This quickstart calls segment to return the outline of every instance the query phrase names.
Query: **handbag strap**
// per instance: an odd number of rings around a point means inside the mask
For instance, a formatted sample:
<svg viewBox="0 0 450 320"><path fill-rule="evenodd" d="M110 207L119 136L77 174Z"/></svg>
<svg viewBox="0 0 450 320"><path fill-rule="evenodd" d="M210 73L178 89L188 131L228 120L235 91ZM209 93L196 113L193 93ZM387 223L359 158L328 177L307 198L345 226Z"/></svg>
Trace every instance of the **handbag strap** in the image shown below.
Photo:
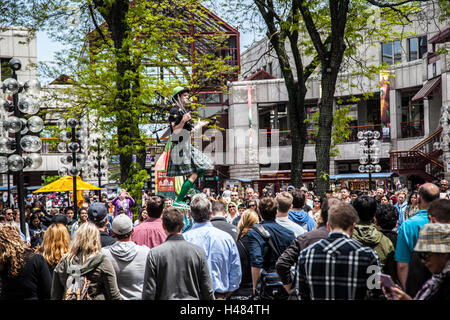
<svg viewBox="0 0 450 320"><path fill-rule="evenodd" d="M272 238L269 232L260 224L255 224L253 227L253 228L265 241L278 256L282 255L281 254L278 249L274 243Z"/></svg>
<svg viewBox="0 0 450 320"><path fill-rule="evenodd" d="M247 257L250 257L250 254L248 250L245 246L241 240L240 238L238 241L238 242L242 247L243 248L245 252Z"/></svg>

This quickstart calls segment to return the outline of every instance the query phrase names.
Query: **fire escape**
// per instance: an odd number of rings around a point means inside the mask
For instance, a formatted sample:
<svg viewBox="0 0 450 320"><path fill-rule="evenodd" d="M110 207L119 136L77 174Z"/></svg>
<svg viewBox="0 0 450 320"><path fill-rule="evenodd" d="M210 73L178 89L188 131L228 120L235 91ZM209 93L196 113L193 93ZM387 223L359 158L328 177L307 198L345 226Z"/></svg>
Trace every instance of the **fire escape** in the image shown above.
<svg viewBox="0 0 450 320"><path fill-rule="evenodd" d="M408 175L413 174L421 177L427 181L439 179L443 176L445 171L444 164L440 157L443 153L441 146L441 136L443 129L441 125L436 131L432 133L419 143L414 146L409 150L403 151L390 151L390 163L391 171L400 175ZM428 80L411 100L412 101L426 98L436 90L445 90L445 88L441 88L441 55L436 53L436 44L441 43L445 43L450 41L450 25L427 41L433 46L433 51L426 56L427 62Z"/></svg>
<svg viewBox="0 0 450 320"><path fill-rule="evenodd" d="M400 175L405 175L414 174L419 176L428 181L437 179L444 173L444 163L438 158L442 155L443 151L439 146L438 148L442 130L442 127L436 131L407 151L390 151L390 161L391 171Z"/></svg>

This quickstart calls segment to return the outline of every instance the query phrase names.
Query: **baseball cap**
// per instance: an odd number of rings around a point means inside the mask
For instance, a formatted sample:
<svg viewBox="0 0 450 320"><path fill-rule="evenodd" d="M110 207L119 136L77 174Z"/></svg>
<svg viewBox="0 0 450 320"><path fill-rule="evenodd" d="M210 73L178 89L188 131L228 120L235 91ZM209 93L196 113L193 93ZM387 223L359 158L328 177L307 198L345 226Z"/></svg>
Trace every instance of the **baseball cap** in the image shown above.
<svg viewBox="0 0 450 320"><path fill-rule="evenodd" d="M93 203L93 204L89 206L88 211L88 219L91 221L95 222L99 222L105 219L107 215L108 211L104 203L96 202Z"/></svg>
<svg viewBox="0 0 450 320"><path fill-rule="evenodd" d="M115 217L112 223L112 230L115 234L119 235L123 235L128 233L132 231L133 227L133 224L131 220L127 215L121 214Z"/></svg>
<svg viewBox="0 0 450 320"><path fill-rule="evenodd" d="M52 224L56 224L60 223L65 225L66 226L67 226L69 222L67 216L66 216L63 214L57 214L53 216L52 220Z"/></svg>

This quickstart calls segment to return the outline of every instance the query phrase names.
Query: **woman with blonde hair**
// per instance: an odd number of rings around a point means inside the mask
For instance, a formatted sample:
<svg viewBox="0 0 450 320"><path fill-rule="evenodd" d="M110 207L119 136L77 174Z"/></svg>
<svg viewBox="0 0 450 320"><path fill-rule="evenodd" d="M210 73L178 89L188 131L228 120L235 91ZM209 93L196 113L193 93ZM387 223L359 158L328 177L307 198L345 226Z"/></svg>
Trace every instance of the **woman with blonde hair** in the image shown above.
<svg viewBox="0 0 450 320"><path fill-rule="evenodd" d="M42 245L38 248L37 252L43 256L46 261L51 274L53 274L53 270L67 252L68 252L70 243L70 236L66 226L60 223L50 225L48 229L45 231Z"/></svg>
<svg viewBox="0 0 450 320"><path fill-rule="evenodd" d="M242 278L240 286L230 297L230 300L251 300L253 295L253 288L251 271L250 260L250 248L248 238L248 232L252 229L255 224L259 223L259 219L258 215L255 211L251 209L246 209L242 214L239 221L238 226L238 232L237 245L240 257L241 262L242 274Z"/></svg>
<svg viewBox="0 0 450 320"><path fill-rule="evenodd" d="M51 276L46 264L45 260L40 254L34 254L33 250L28 246L22 238L16 226L5 224L0 224L0 281L1 285L0 289L0 300L44 300L50 298L51 282Z"/></svg>
<svg viewBox="0 0 450 320"><path fill-rule="evenodd" d="M87 292L90 299L97 300L120 300L121 296L117 284L116 274L111 262L101 252L101 243L99 229L91 222L87 222L82 224L74 235L68 252L58 264L55 268L52 283L51 300L58 300L65 299L66 284L69 274L77 274L81 277L85 277L90 281Z"/></svg>

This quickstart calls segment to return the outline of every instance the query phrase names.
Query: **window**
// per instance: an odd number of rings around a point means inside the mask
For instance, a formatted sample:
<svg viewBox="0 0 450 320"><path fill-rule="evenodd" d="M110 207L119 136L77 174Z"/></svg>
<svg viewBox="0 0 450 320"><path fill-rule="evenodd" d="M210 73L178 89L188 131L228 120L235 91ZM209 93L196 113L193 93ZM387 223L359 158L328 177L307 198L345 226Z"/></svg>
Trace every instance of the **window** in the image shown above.
<svg viewBox="0 0 450 320"><path fill-rule="evenodd" d="M392 41L385 43L382 44L382 62L391 65L395 63L400 63L401 61L401 55L402 51L401 42L398 40L394 40L396 41Z"/></svg>
<svg viewBox="0 0 450 320"><path fill-rule="evenodd" d="M421 37L412 38L408 39L408 50L409 48L408 55L408 61L413 61L419 59L421 59L423 56L427 51L427 36L423 36Z"/></svg>
<svg viewBox="0 0 450 320"><path fill-rule="evenodd" d="M206 105L214 105L221 104L221 94L219 93L200 93L198 97L198 103Z"/></svg>
<svg viewBox="0 0 450 320"><path fill-rule="evenodd" d="M406 92L402 94L401 100L402 106L402 111L401 132L402 138L419 137L424 135L424 112L423 99L418 100L413 102L411 100L415 93L416 92Z"/></svg>

